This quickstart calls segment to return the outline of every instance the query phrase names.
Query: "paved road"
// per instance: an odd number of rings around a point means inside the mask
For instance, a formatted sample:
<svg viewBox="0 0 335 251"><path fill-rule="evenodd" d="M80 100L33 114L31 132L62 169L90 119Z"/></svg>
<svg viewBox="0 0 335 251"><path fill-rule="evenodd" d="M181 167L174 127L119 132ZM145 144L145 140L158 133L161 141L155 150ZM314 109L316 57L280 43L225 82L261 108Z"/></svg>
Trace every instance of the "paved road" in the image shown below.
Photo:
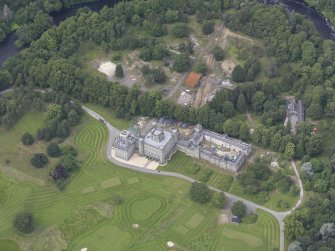
<svg viewBox="0 0 335 251"><path fill-rule="evenodd" d="M89 115L105 124L109 132L109 138L107 148L107 158L112 162L117 165L131 170L149 174L160 175L178 178L191 182L195 182L196 180L184 175L178 173L162 171L147 169L138 167L124 163L122 163L112 157L112 149L113 143L116 137L120 135L120 130L117 129L110 124L107 120L97 113L87 107L82 106L83 110L85 110ZM274 216L277 220L279 224L280 228L280 251L284 251L284 240L285 242L284 233L284 218L302 205L304 194L302 182L298 171L294 161L291 161L292 168L293 168L298 179L298 183L300 190L300 198L296 205L290 210L286 212L278 212L257 204L245 199L210 186L208 187L213 191L220 192L224 192L230 204L236 201L241 201L245 203L250 211L251 210L260 209L269 213ZM13 91L13 87L0 92L0 95ZM45 92L44 90L36 89L35 91L41 92Z"/></svg>
<svg viewBox="0 0 335 251"><path fill-rule="evenodd" d="M85 111L90 115L96 119L102 121L106 125L109 132L109 139L107 147L107 158L112 162L117 165L131 170L149 174L166 176L178 178L191 182L195 182L196 180L184 175L178 173L154 170L137 167L132 165L120 162L112 156L112 148L115 138L119 135L120 131L112 126L110 123L101 116L92 110L84 106L82 106ZM298 178L300 190L300 198L296 205L290 211L284 212L278 212L265 207L245 199L210 186L208 187L213 191L220 192L224 192L230 203L237 201L241 201L245 203L250 211L251 210L260 209L269 213L274 216L277 220L279 224L280 228L280 251L284 251L284 240L285 242L284 233L284 223L283 221L286 216L290 214L296 209L301 206L303 199L304 194L301 180L297 169L293 160L291 164Z"/></svg>

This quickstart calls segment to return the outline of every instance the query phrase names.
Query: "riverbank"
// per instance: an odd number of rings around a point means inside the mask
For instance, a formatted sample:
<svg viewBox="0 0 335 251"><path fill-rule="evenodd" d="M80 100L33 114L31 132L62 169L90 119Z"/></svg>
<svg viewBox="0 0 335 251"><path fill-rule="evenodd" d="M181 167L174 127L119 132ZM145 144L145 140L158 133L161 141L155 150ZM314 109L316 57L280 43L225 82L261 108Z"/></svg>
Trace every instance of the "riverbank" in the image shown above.
<svg viewBox="0 0 335 251"><path fill-rule="evenodd" d="M307 3L313 8L324 15L327 19L328 18L330 23L331 23L333 27L335 23L335 3L333 9L325 2L327 1L320 1L310 0L306 0ZM324 6L321 6L322 5Z"/></svg>
<svg viewBox="0 0 335 251"><path fill-rule="evenodd" d="M86 7L93 11L99 11L105 6L112 7L118 0L114 0L86 1L84 0L83 3L77 3L72 5L68 7L63 7L60 11L48 13L51 17L53 21L53 25L57 26L63 21L72 16L76 15L77 11L81 8ZM8 58L13 56L18 53L22 49L16 48L15 42L19 39L15 31L20 25L12 23L11 30L7 35L6 39L0 43L0 70L3 64Z"/></svg>
<svg viewBox="0 0 335 251"><path fill-rule="evenodd" d="M325 38L335 40L335 34L330 35L335 32L330 22L321 14L311 8L307 3L303 1L281 0L266 0L265 4L279 4L283 5L290 11L294 11L298 13L302 14L312 20L321 36ZM68 8L63 8L58 12L49 13L53 20L54 25L59 25L59 23L63 21L69 17L76 15L78 9L85 7L89 8L93 11L99 11L105 6L112 7L118 0L111 1L107 0L100 0L102 1L97 1L81 3L73 5ZM17 54L20 50L14 45L18 38L15 32L11 32L7 37L0 45L0 69L3 64L8 58ZM308 2L312 3L312 0L308 0Z"/></svg>

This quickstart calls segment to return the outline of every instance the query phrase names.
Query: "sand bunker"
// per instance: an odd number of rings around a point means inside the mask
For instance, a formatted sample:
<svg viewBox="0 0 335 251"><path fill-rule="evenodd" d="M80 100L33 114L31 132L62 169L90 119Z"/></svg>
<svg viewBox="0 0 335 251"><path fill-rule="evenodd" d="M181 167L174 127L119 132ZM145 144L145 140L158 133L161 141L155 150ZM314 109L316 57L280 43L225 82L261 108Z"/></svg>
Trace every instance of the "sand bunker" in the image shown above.
<svg viewBox="0 0 335 251"><path fill-rule="evenodd" d="M104 63L103 63L99 66L98 71L103 73L109 78L110 78L114 77L116 66L115 64L109 61Z"/></svg>
<svg viewBox="0 0 335 251"><path fill-rule="evenodd" d="M175 245L173 242L169 241L168 240L167 245L169 248L173 248Z"/></svg>
<svg viewBox="0 0 335 251"><path fill-rule="evenodd" d="M81 251L87 251L89 249L85 248L82 248Z"/></svg>

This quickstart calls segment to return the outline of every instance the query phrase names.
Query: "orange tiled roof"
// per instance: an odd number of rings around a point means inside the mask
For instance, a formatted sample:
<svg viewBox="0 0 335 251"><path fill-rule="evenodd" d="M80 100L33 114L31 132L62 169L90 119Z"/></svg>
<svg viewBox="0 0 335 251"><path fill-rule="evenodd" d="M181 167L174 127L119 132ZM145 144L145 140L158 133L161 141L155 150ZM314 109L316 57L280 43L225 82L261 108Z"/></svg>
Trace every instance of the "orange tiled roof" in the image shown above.
<svg viewBox="0 0 335 251"><path fill-rule="evenodd" d="M185 82L186 82L186 85L190 87L195 87L198 83L202 76L201 74L195 72L191 72L188 76Z"/></svg>

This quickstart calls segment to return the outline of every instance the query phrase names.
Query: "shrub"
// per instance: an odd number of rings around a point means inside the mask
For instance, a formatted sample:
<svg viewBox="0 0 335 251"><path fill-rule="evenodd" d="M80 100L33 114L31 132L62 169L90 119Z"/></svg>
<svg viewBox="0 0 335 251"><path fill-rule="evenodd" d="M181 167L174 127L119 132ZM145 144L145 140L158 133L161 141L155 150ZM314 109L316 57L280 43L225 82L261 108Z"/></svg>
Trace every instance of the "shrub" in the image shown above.
<svg viewBox="0 0 335 251"><path fill-rule="evenodd" d="M194 66L193 71L199 73L203 75L206 75L208 68L207 69L207 64L203 62L200 62L198 63Z"/></svg>
<svg viewBox="0 0 335 251"><path fill-rule="evenodd" d="M293 196L297 196L298 195L300 191L299 188L294 185L293 184L290 188L289 193Z"/></svg>
<svg viewBox="0 0 335 251"><path fill-rule="evenodd" d="M68 178L69 175L68 172L65 167L59 164L60 165L57 165L51 173L52 178L56 181L62 179L64 180Z"/></svg>
<svg viewBox="0 0 335 251"><path fill-rule="evenodd" d="M55 183L57 188L61 191L63 191L65 188L67 183L67 179L58 179L60 180L56 180Z"/></svg>
<svg viewBox="0 0 335 251"><path fill-rule="evenodd" d="M122 78L124 77L124 73L123 68L121 64L117 64L115 71L115 76L118 78Z"/></svg>
<svg viewBox="0 0 335 251"><path fill-rule="evenodd" d="M247 209L246 205L241 201L238 201L234 203L232 208L231 210L233 214L234 215L235 215L242 218L246 215Z"/></svg>
<svg viewBox="0 0 335 251"><path fill-rule="evenodd" d="M207 185L203 183L194 182L191 187L190 190L190 197L192 200L197 202L203 204L209 201L211 196L210 195L210 191Z"/></svg>
<svg viewBox="0 0 335 251"><path fill-rule="evenodd" d="M174 71L181 72L179 73L184 72L188 70L190 66L190 59L188 55L186 54L180 54L176 56L174 62L173 67L172 67Z"/></svg>
<svg viewBox="0 0 335 251"><path fill-rule="evenodd" d="M156 83L160 84L165 82L166 80L166 76L164 70L161 68L153 68L151 72L152 72L152 75L155 82Z"/></svg>
<svg viewBox="0 0 335 251"><path fill-rule="evenodd" d="M63 165L68 172L71 172L79 167L77 164L74 156L70 154L67 154L62 157L60 161L61 165Z"/></svg>
<svg viewBox="0 0 335 251"><path fill-rule="evenodd" d="M172 36L176 37L177 38L182 38L188 36L189 32L189 29L187 25L183 23L178 23L176 24L172 27L171 32Z"/></svg>
<svg viewBox="0 0 335 251"><path fill-rule="evenodd" d="M302 251L303 249L301 247L301 243L297 241L295 241L291 243L288 247L288 251ZM320 250L319 248L318 250Z"/></svg>
<svg viewBox="0 0 335 251"><path fill-rule="evenodd" d="M215 21L205 21L202 27L202 33L205 35L211 34L214 30L215 23L213 22Z"/></svg>
<svg viewBox="0 0 335 251"><path fill-rule="evenodd" d="M232 74L232 80L238 83L240 83L244 81L245 79L245 74L243 68L239 65L238 65L234 67Z"/></svg>
<svg viewBox="0 0 335 251"><path fill-rule="evenodd" d="M199 165L195 164L196 165L190 165L186 167L187 172L191 173L192 174L197 174L200 170L201 169Z"/></svg>
<svg viewBox="0 0 335 251"><path fill-rule="evenodd" d="M254 213L253 213L246 215L243 219L243 223L250 224L252 224L256 222L258 218L258 215Z"/></svg>
<svg viewBox="0 0 335 251"><path fill-rule="evenodd" d="M18 232L25 233L31 233L34 229L34 219L32 214L30 213L18 213L15 217L13 224L13 225Z"/></svg>
<svg viewBox="0 0 335 251"><path fill-rule="evenodd" d="M218 187L220 189L224 191L228 191L230 188L234 180L235 179L231 176L225 175L227 176L222 177L219 182Z"/></svg>
<svg viewBox="0 0 335 251"><path fill-rule="evenodd" d="M225 194L222 192L220 193L216 193L214 194L212 202L214 207L221 209L226 205L227 201Z"/></svg>
<svg viewBox="0 0 335 251"><path fill-rule="evenodd" d="M48 163L48 158L45 154L41 153L36 153L31 160L31 164L37 168L41 168L45 167Z"/></svg>
<svg viewBox="0 0 335 251"><path fill-rule="evenodd" d="M212 51L214 57L216 61L222 61L224 58L224 52L222 48L218 46L215 46Z"/></svg>
<svg viewBox="0 0 335 251"><path fill-rule="evenodd" d="M289 190L291 185L290 183L290 179L287 177L285 177L281 179L277 184L277 186L280 192L285 193L287 193Z"/></svg>
<svg viewBox="0 0 335 251"><path fill-rule="evenodd" d="M203 182L207 182L210 178L213 173L213 171L209 169L203 169L200 174L199 176L199 180Z"/></svg>
<svg viewBox="0 0 335 251"><path fill-rule="evenodd" d="M148 66L143 66L141 69L141 71L144 76L145 81L148 86L153 85L151 84L156 83L160 84L165 82L166 81L166 77L165 72L162 68L151 68Z"/></svg>
<svg viewBox="0 0 335 251"><path fill-rule="evenodd" d="M58 145L54 143L51 143L49 146L48 144L47 151L48 156L53 157L58 157L62 155L62 152Z"/></svg>
<svg viewBox="0 0 335 251"><path fill-rule="evenodd" d="M78 155L77 151L74 147L70 145L67 145L63 147L62 148L61 150L64 155L68 155L69 154L73 156L77 156Z"/></svg>
<svg viewBox="0 0 335 251"><path fill-rule="evenodd" d="M34 143L34 139L32 135L28 133L26 133L22 135L21 140L23 144L27 146L28 145L32 145Z"/></svg>
<svg viewBox="0 0 335 251"><path fill-rule="evenodd" d="M276 206L277 207L281 209L288 209L290 206L290 204L284 200L281 200L281 199L277 201Z"/></svg>
<svg viewBox="0 0 335 251"><path fill-rule="evenodd" d="M112 57L112 61L116 61L116 62L121 60L122 58L123 57L119 54L117 54Z"/></svg>
<svg viewBox="0 0 335 251"><path fill-rule="evenodd" d="M115 195L112 197L112 201L113 205L119 205L123 203L123 198L119 195Z"/></svg>

